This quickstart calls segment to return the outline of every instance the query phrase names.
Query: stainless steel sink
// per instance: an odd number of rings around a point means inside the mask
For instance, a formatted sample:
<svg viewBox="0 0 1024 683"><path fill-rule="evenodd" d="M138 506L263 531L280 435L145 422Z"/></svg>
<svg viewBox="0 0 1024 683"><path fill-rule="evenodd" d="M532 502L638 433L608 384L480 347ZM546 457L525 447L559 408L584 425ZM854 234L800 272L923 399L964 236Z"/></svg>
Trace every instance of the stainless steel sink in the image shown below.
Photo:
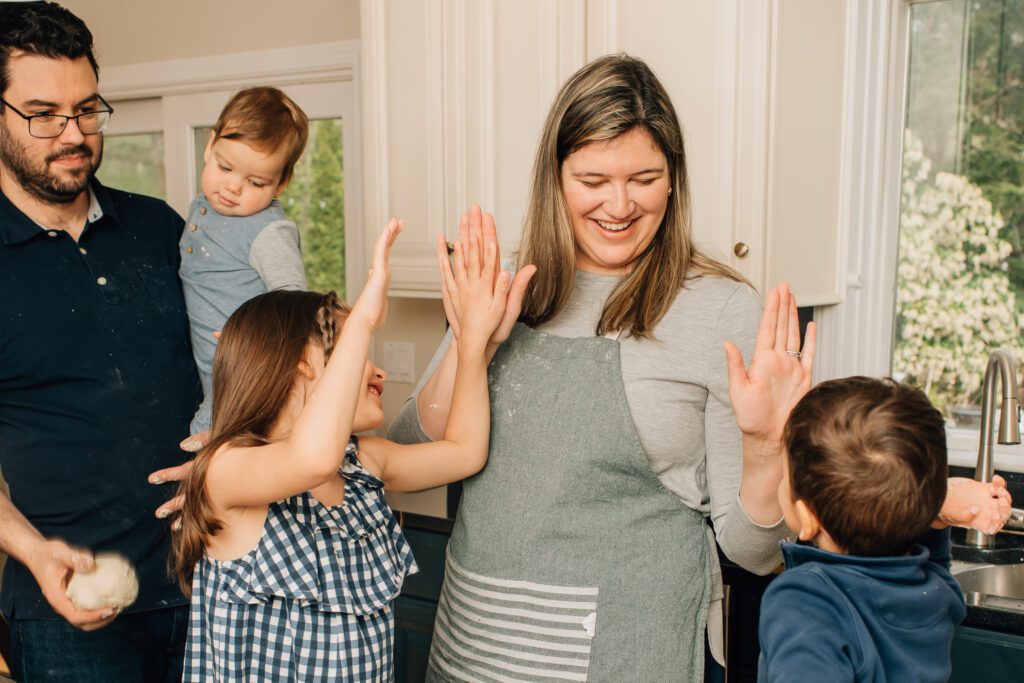
<svg viewBox="0 0 1024 683"><path fill-rule="evenodd" d="M979 565L964 563L954 563L953 572L964 593L966 604L1024 613L1024 564Z"/></svg>

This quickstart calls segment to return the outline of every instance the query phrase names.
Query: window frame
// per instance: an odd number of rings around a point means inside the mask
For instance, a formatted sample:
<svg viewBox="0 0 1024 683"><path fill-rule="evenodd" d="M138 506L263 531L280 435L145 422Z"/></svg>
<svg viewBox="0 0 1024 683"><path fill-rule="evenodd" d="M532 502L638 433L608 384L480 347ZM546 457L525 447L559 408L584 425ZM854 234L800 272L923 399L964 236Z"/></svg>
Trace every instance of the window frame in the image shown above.
<svg viewBox="0 0 1024 683"><path fill-rule="evenodd" d="M840 233L840 272L846 272L843 301L837 305L816 307L813 316L819 328L819 344L814 379L820 380L859 374L886 376L891 375L894 340L899 233L900 194L907 85L907 65L910 43L910 13L913 5L946 0L887 0L883 3L847 2L844 108L841 160ZM974 430L947 427L949 464L973 468L976 464L980 433ZM997 469L1024 472L1024 446L994 446Z"/></svg>
<svg viewBox="0 0 1024 683"><path fill-rule="evenodd" d="M273 85L287 91L309 92L334 86L329 103L305 107L310 118L342 118L344 161L345 225L345 275L347 291L358 292L365 277L366 263L363 215L361 112L359 69L360 42L353 40L284 48L111 67L100 72L100 91L117 111L105 133L114 135L144 132L162 132L164 136L164 159L167 202L183 215L192 199L196 173L193 126L213 124L229 93L249 85Z"/></svg>

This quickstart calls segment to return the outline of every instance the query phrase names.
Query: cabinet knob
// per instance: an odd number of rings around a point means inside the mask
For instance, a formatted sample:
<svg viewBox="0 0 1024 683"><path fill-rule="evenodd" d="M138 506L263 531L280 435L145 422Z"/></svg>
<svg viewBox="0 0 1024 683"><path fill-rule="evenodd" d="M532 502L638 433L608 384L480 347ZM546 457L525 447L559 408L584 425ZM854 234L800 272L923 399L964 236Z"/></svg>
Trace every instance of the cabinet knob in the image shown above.
<svg viewBox="0 0 1024 683"><path fill-rule="evenodd" d="M749 247L746 243L742 242L738 242L733 246L733 251L736 256L742 258L746 256L749 252Z"/></svg>

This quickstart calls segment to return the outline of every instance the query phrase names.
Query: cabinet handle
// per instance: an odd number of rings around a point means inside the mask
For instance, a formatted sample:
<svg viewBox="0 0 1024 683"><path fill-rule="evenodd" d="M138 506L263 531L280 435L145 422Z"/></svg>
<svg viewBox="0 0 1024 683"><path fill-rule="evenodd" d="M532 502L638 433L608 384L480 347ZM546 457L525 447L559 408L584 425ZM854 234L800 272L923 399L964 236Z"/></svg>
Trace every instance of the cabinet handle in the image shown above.
<svg viewBox="0 0 1024 683"><path fill-rule="evenodd" d="M738 257L741 258L745 257L749 252L749 247L746 243L742 242L738 242L734 245L733 250L734 254Z"/></svg>

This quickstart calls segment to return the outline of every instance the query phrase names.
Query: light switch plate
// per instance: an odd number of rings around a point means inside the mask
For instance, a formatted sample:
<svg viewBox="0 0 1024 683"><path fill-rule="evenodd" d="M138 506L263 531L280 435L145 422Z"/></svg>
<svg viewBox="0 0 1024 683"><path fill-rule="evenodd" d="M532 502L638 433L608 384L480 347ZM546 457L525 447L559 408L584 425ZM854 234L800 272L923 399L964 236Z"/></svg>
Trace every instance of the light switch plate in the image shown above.
<svg viewBox="0 0 1024 683"><path fill-rule="evenodd" d="M405 342L383 341L383 367L388 376L387 380L392 382L413 384L415 381L414 346L413 342Z"/></svg>

